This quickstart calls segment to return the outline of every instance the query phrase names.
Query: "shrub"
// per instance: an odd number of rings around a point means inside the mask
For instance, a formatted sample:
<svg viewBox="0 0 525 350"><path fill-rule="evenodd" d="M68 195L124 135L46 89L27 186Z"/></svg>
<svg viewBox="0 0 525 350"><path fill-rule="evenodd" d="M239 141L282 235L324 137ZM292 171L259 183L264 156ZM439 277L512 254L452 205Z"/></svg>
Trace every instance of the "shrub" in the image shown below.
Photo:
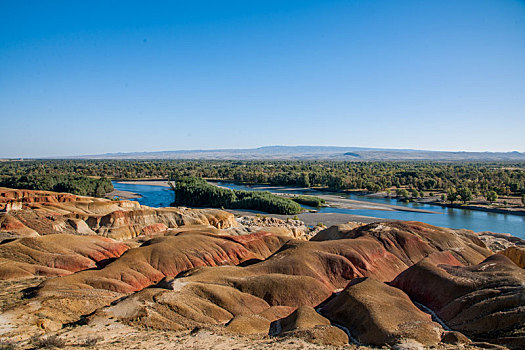
<svg viewBox="0 0 525 350"><path fill-rule="evenodd" d="M486 196L486 197L489 202L493 202L497 201L498 197L497 193L494 191L489 191Z"/></svg>
<svg viewBox="0 0 525 350"><path fill-rule="evenodd" d="M65 340L64 340L60 338L56 335L46 336L34 336L31 340L31 344L37 348L48 348L46 349L55 348L61 348L65 346Z"/></svg>
<svg viewBox="0 0 525 350"><path fill-rule="evenodd" d="M397 189L396 191L396 195L400 197L405 197L406 199L409 195L409 192L405 189Z"/></svg>
<svg viewBox="0 0 525 350"><path fill-rule="evenodd" d="M0 350L13 350L16 348L14 343L12 341L6 340L0 340Z"/></svg>
<svg viewBox="0 0 525 350"><path fill-rule="evenodd" d="M91 336L83 340L79 345L85 347L94 347L99 341L103 339L104 338L99 337Z"/></svg>

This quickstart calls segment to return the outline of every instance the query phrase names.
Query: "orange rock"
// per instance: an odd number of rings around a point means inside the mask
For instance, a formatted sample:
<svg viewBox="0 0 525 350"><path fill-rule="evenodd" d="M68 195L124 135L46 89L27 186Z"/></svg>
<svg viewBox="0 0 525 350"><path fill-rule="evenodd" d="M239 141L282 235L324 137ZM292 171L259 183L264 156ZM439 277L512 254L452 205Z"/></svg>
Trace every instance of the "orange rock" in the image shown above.
<svg viewBox="0 0 525 350"><path fill-rule="evenodd" d="M0 265L0 279L8 279L41 275L48 276L60 276L87 269L96 267L99 261L118 257L128 249L127 245L107 238L96 236L80 236L57 234L37 237L22 238L0 245L0 258L4 263Z"/></svg>
<svg viewBox="0 0 525 350"><path fill-rule="evenodd" d="M511 260L518 266L522 268L525 268L525 247L520 247L516 246L514 247L509 247L502 251L498 252L498 254L501 254L507 257Z"/></svg>

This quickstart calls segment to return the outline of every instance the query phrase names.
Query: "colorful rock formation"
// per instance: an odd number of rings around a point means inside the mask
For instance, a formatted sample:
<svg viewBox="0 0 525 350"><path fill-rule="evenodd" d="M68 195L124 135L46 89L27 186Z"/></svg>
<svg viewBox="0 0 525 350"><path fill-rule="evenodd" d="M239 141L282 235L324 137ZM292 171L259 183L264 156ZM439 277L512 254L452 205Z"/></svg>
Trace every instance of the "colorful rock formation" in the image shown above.
<svg viewBox="0 0 525 350"><path fill-rule="evenodd" d="M351 341L377 346L457 346L475 341L467 346L474 348L479 341L501 344L516 349L524 347L525 323L525 272L522 268L521 249L503 236L490 236L491 247L507 247L499 255L491 251L479 236L470 231L441 228L417 222L396 222L338 225L319 232L310 240L305 239L310 231L296 221L244 218L237 221L233 214L214 209L150 208L128 201L114 201L47 192L0 189L0 202L10 210L0 213L0 281L13 284L33 281L33 288L24 291L18 302L3 312L0 318L0 334L25 343L31 335L46 332L69 333L71 328L94 327L111 323L126 327L186 332L198 329L254 337L273 336L277 339L300 337L316 344L341 346Z"/></svg>

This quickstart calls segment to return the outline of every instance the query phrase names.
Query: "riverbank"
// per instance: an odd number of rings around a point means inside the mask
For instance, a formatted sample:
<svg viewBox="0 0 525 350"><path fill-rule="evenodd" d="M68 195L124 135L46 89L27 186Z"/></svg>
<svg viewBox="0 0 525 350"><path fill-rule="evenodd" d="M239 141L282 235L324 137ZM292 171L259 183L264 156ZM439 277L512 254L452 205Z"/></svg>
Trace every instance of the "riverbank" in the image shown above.
<svg viewBox="0 0 525 350"><path fill-rule="evenodd" d="M337 195L330 195L320 194L315 196L325 200L329 207L345 209L358 209L373 210L396 211L403 211L424 213L433 214L442 214L437 212L421 209L414 208L410 208L389 204L376 203L372 204L369 202L345 198Z"/></svg>
<svg viewBox="0 0 525 350"><path fill-rule="evenodd" d="M356 209L348 209L334 206L308 209L317 209L319 212L298 214L309 225L315 225L320 222L327 225L345 223L349 221L358 222L368 222L392 220L413 221L419 221L438 226L456 229L469 229L477 232L488 231L502 233L510 233L518 237L525 238L523 228L525 224L525 216L494 213L489 213L479 210L471 210L460 208L446 208L428 203L419 204L413 202L409 203L399 202L391 198L374 198L357 196L346 193L324 193L337 199L342 198L346 201L344 207L352 207ZM173 201L173 193L169 187L157 185L168 182L164 180L155 180L157 186L145 185L143 181L134 181L130 184L124 184L113 180L114 188L121 190L140 193L143 197L136 200L141 204L153 207L168 207ZM304 188L304 192L297 188L272 186L269 188L261 185L253 186L247 186L239 184L221 182L224 187L242 190L257 190L276 191L293 195L318 195L324 192ZM377 210L380 204L385 208L389 205L395 205L403 208L425 210L425 211L388 210ZM439 212L439 214L431 214L426 211ZM269 216L266 212L259 214ZM350 202L357 199L358 203Z"/></svg>
<svg viewBox="0 0 525 350"><path fill-rule="evenodd" d="M525 216L525 208L519 207L494 207L488 204L481 203L477 202L465 204L458 204L444 203L439 200L440 196L435 196L431 197L427 197L414 200L410 202L440 206L446 208L452 208L488 212L502 214L508 214L521 216ZM364 197L369 198L379 199L381 198L395 199L399 198L395 195L390 195L385 192L377 192L379 193L365 194ZM359 195L363 195L360 191ZM354 192L348 192L351 193L356 193Z"/></svg>
<svg viewBox="0 0 525 350"><path fill-rule="evenodd" d="M367 216L356 215L340 213L317 213L307 212L295 215L290 215L270 214L262 212L243 210L226 209L227 211L239 216L245 216L262 215L262 216L278 218L284 220L295 217L299 220L303 222L308 226L315 226L319 224L322 224L328 227L333 225L344 224L351 222L356 223L361 223L365 224L377 222L394 221L397 220L392 220Z"/></svg>
<svg viewBox="0 0 525 350"><path fill-rule="evenodd" d="M377 204L369 205L370 202L364 201L347 199L336 194L330 195L318 194L325 191L344 194L361 196L372 199L381 199L386 198L395 200L398 196L382 192L371 193L366 191L356 190L331 191L323 188L313 188L252 184L230 181L209 180L208 182L215 184L224 183L231 183L248 187L252 190L259 190L277 191L290 195L306 192L310 195L330 200L335 208L354 209L389 210L407 211L429 213L436 213L438 212L405 207L389 204ZM483 204L451 204L439 202L439 196L433 196L410 201L414 203L434 205L442 207L495 213L500 214L507 214L521 216L525 216L525 208L518 207L496 208ZM339 198L344 200L340 202Z"/></svg>
<svg viewBox="0 0 525 350"><path fill-rule="evenodd" d="M117 197L121 200L125 200L142 198L142 195L129 191L117 190L113 190L112 192L106 193L105 198L110 199L114 199Z"/></svg>
<svg viewBox="0 0 525 350"><path fill-rule="evenodd" d="M254 184L247 184L239 183L239 185L245 186L249 186L251 190L260 191L264 190L271 191L276 191L285 196L290 197L296 194L295 192L311 192L311 194L326 200L328 206L336 208L347 209L381 210L396 211L405 211L426 213L439 214L438 212L389 204L375 203L370 205L370 202L345 198L339 195L317 194L323 190L318 189L297 187L281 186L270 186ZM438 201L438 197L435 196L430 198L413 200L414 203L437 205L442 207L462 209L513 215L525 216L525 208L495 208L484 205L480 205L468 204L464 205L460 204L449 204ZM169 187L169 180L145 180L137 180L115 181L124 184L130 184ZM340 191L341 194L350 194L359 195L370 198L397 198L384 192L372 193L368 193L361 191ZM120 191L121 194L111 192L106 195L106 198L112 198L116 195L123 199L127 199L140 198L141 196L135 193L124 191ZM225 181L210 180L209 182L220 187L220 183Z"/></svg>
<svg viewBox="0 0 525 350"><path fill-rule="evenodd" d="M437 212L422 209L412 208L390 204L382 203L373 203L366 201L351 199L335 194L325 194L315 193L316 190L305 188L301 188L281 186L249 186L250 190L259 191L271 191L276 194L289 198L295 196L297 191L306 192L311 192L311 195L325 200L327 205L324 207L329 207L342 209L359 210L371 210L394 211L402 211L435 214L442 214ZM210 181L209 182L219 187L229 188L225 186L221 186L222 182Z"/></svg>
<svg viewBox="0 0 525 350"><path fill-rule="evenodd" d="M443 207L464 209L480 211L495 213L502 214L508 214L521 216L525 216L525 209L519 208L496 208L479 205L463 204L465 205L457 204L448 204L436 202L418 202L421 203L425 203L442 206Z"/></svg>

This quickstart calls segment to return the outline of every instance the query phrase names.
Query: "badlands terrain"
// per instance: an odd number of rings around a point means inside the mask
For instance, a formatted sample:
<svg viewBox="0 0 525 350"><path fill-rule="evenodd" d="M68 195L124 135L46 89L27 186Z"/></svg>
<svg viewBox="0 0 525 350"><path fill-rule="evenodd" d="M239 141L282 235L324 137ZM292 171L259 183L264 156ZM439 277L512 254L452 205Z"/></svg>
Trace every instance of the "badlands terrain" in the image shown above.
<svg viewBox="0 0 525 350"><path fill-rule="evenodd" d="M351 223L324 228L306 226L302 221L254 216L240 216L218 209L150 208L128 200L116 201L61 193L0 188L0 349L28 349L44 347L119 349L123 348L140 349L270 349L361 348L390 347L401 349L434 348L438 349L475 348L525 349L525 242L512 236L441 228L418 222Z"/></svg>

